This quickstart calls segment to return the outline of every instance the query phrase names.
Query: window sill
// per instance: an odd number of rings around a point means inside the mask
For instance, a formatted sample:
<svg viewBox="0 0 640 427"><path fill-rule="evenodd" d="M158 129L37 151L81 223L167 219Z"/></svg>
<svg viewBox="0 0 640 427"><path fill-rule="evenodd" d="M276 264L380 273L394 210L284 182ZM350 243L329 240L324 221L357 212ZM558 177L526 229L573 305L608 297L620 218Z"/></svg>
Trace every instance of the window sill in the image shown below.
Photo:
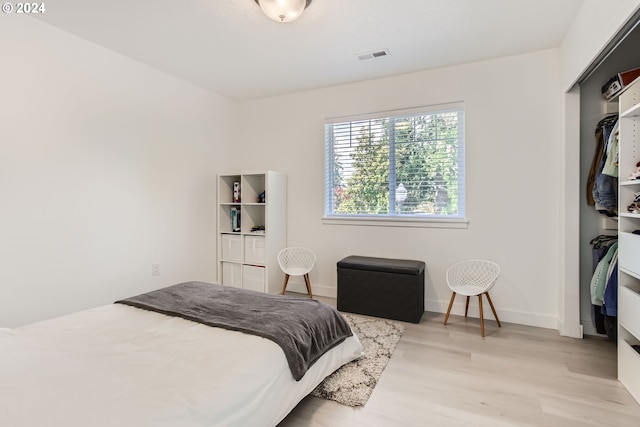
<svg viewBox="0 0 640 427"><path fill-rule="evenodd" d="M391 217L379 218L367 216L354 217L338 216L332 216L328 217L322 217L322 223L328 225L372 226L391 227L433 228L467 229L469 221L463 218L458 218L454 219L450 218L426 217Z"/></svg>

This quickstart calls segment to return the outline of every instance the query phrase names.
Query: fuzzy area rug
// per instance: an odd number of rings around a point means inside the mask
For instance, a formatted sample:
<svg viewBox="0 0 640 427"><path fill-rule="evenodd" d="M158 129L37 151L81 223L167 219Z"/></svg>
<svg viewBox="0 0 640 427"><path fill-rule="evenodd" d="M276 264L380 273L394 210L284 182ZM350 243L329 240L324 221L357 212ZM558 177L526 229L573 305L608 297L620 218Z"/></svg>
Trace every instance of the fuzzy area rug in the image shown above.
<svg viewBox="0 0 640 427"><path fill-rule="evenodd" d="M391 357L404 331L403 323L388 320L356 315L349 313L342 313L361 342L363 347L363 356L358 359L344 365L328 377L312 391L311 395L322 398L335 401L342 404L355 407L364 405L369 398L383 371Z"/></svg>

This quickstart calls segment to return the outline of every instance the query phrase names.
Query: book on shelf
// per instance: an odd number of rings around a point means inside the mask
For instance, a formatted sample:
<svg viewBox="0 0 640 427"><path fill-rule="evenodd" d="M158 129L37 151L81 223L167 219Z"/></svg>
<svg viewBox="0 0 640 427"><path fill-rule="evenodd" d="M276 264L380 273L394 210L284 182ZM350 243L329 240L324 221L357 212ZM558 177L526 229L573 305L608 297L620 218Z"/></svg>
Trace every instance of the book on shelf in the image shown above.
<svg viewBox="0 0 640 427"><path fill-rule="evenodd" d="M231 207L231 228L232 232L240 232L241 230L241 212L240 207Z"/></svg>
<svg viewBox="0 0 640 427"><path fill-rule="evenodd" d="M240 195L240 182L236 181L234 181L233 186L233 203L240 203L241 200Z"/></svg>

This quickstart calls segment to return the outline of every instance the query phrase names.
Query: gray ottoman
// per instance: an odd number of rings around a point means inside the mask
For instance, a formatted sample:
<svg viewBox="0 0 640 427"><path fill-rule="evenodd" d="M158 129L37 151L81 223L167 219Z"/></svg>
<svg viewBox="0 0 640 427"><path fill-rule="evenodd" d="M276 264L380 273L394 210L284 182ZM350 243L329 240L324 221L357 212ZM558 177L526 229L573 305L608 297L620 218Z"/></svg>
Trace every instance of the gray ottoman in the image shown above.
<svg viewBox="0 0 640 427"><path fill-rule="evenodd" d="M421 261L355 256L349 256L337 262L337 309L341 311L411 322L419 323L424 312L424 277L425 263Z"/></svg>

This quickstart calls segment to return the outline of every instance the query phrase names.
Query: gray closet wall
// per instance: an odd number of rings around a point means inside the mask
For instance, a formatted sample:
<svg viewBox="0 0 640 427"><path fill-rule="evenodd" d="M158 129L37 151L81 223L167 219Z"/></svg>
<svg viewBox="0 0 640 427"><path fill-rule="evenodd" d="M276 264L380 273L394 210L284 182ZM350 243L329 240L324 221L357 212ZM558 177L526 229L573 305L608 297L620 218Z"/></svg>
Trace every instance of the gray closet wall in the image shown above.
<svg viewBox="0 0 640 427"><path fill-rule="evenodd" d="M590 283L592 274L592 247L589 242L595 237L601 234L617 234L617 222L604 220L605 216L595 211L594 207L587 204L586 193L587 180L592 160L595 154L596 142L594 133L598 122L605 117L608 111L617 109L615 102L609 105L602 97L601 88L612 76L619 72L640 67L640 29L636 28L626 37L622 41L586 79L580 83L580 115L581 119L580 134L580 184L582 190L580 200L580 316L585 335L598 335L592 322L591 317Z"/></svg>

